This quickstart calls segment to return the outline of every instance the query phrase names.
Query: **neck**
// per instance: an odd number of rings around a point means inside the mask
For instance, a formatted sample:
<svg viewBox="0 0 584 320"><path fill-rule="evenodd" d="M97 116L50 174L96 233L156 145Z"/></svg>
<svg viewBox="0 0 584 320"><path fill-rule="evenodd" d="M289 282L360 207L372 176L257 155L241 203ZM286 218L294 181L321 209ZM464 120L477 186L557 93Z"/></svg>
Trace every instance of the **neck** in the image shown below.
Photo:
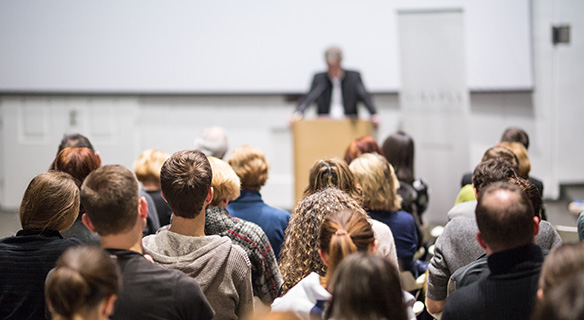
<svg viewBox="0 0 584 320"><path fill-rule="evenodd" d="M142 182L143 188L144 190L151 191L157 191L161 189L160 184L158 183L153 182L149 181L145 181L147 182Z"/></svg>
<svg viewBox="0 0 584 320"><path fill-rule="evenodd" d="M106 249L120 249L134 251L143 254L142 243L142 230L137 229L137 227L134 227L131 232L126 233L109 235L105 236L99 236L100 240L101 246Z"/></svg>
<svg viewBox="0 0 584 320"><path fill-rule="evenodd" d="M191 219L178 216L174 215L169 231L171 231L183 235L188 236L192 236L196 237L205 236L204 228L205 226L205 212L203 209L196 217Z"/></svg>

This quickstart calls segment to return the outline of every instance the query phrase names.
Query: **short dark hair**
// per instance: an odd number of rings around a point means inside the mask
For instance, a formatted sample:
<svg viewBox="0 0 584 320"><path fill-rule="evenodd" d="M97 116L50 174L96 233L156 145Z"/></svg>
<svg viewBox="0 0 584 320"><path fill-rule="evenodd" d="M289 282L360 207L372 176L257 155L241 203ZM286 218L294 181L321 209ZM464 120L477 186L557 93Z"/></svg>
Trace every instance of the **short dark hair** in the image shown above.
<svg viewBox="0 0 584 320"><path fill-rule="evenodd" d="M414 167L414 155L415 147L413 138L402 131L398 131L385 139L382 146L382 153L394 168L398 180L411 184L415 181Z"/></svg>
<svg viewBox="0 0 584 320"><path fill-rule="evenodd" d="M59 146L57 154L67 147L80 148L88 148L95 153L95 150L88 138L78 133L72 134L64 134Z"/></svg>
<svg viewBox="0 0 584 320"><path fill-rule="evenodd" d="M509 179L517 176L515 170L505 161L501 160L501 158L497 158L493 159L490 159L482 162L477 165L473 173L472 180L473 186L478 194L488 185L494 182L501 181L505 181Z"/></svg>
<svg viewBox="0 0 584 320"><path fill-rule="evenodd" d="M88 175L83 184L81 190L81 200L92 224L95 228L100 236L105 236L113 234L120 234L128 231L134 227L138 212L139 196L139 189L137 180L135 176L131 171L124 167L119 165L106 165L94 171Z"/></svg>
<svg viewBox="0 0 584 320"><path fill-rule="evenodd" d="M516 142L521 143L527 150L529 147L529 137L528 135L523 129L515 127L511 127L506 129L501 137L500 142Z"/></svg>
<svg viewBox="0 0 584 320"><path fill-rule="evenodd" d="M533 209L529 200L520 187L505 181L501 181L490 184L486 187L484 191L479 194L478 201L475 213L477 225L483 239L493 249L499 251L513 248L532 243L534 235ZM504 192L508 194L507 198L501 199L500 192Z"/></svg>
<svg viewBox="0 0 584 320"><path fill-rule="evenodd" d="M199 215L203 208L204 202L211 186L213 174L210 164L206 156L201 152L197 150L183 150L175 153L168 159L162 165L160 178L162 191L174 215L192 219Z"/></svg>

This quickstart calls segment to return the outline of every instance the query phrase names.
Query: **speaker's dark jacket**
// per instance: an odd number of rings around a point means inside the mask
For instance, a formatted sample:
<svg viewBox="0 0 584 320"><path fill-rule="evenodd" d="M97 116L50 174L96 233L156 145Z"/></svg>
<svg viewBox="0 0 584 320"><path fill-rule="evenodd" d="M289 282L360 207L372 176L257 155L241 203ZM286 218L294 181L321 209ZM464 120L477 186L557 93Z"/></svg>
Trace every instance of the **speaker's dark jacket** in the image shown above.
<svg viewBox="0 0 584 320"><path fill-rule="evenodd" d="M341 86L345 116L357 116L358 111L357 104L359 101L363 102L368 110L372 114L376 114L376 110L369 95L365 89L359 72L344 70L344 75L341 81ZM333 85L331 80L326 72L315 74L309 93L304 98L295 110L302 113L314 102L316 102L318 115L328 115L330 111L331 99Z"/></svg>

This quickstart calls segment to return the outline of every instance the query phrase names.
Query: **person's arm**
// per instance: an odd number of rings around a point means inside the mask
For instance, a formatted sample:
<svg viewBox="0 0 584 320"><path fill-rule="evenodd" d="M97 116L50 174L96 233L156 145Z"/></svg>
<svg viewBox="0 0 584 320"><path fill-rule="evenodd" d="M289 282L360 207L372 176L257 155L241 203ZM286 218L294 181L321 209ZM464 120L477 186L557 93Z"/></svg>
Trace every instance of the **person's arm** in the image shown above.
<svg viewBox="0 0 584 320"><path fill-rule="evenodd" d="M315 75L312 82L310 90L301 102L297 107L294 113L297 114L303 114L306 109L322 94L326 87L326 82L320 81L318 75Z"/></svg>
<svg viewBox="0 0 584 320"><path fill-rule="evenodd" d="M427 297L425 299L425 303L427 311L433 316L438 318L440 314L444 308L445 302L445 300L433 300Z"/></svg>
<svg viewBox="0 0 584 320"><path fill-rule="evenodd" d="M425 300L427 309L429 313L436 315L442 312L447 294L447 287L449 279L451 275L444 254L443 249L449 250L450 242L450 237L453 236L450 231L449 225L447 225L442 234L437 240L434 247L434 256L432 257L428 266L428 272L426 298Z"/></svg>
<svg viewBox="0 0 584 320"><path fill-rule="evenodd" d="M371 97L365 88L360 74L358 74L357 89L357 93L359 100L363 102L371 115L371 118L377 118L377 112Z"/></svg>

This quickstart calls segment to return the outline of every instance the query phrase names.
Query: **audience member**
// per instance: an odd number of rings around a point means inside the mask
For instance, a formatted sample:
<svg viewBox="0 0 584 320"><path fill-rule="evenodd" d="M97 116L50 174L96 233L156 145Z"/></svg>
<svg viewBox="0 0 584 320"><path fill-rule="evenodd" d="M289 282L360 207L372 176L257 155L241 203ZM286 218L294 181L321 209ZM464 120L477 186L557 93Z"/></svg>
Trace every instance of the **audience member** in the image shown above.
<svg viewBox="0 0 584 320"><path fill-rule="evenodd" d="M370 217L385 224L390 227L393 235L397 251L397 256L400 263L400 269L411 271L415 278L421 273L425 272L427 266L417 267L421 264L415 264L413 259L418 241L418 234L415 221L412 215L406 212L401 210L401 197L397 195L397 190L399 183L391 165L382 155L369 153L362 155L351 162L350 169L362 189L363 199L364 201L363 206L367 211Z"/></svg>
<svg viewBox="0 0 584 320"><path fill-rule="evenodd" d="M112 319L212 319L214 313L197 282L179 271L165 269L150 262L143 256L142 241L142 231L146 225L147 205L145 198L139 196L138 182L133 173L122 166L108 165L93 171L85 180L81 189L81 197L87 213L83 215L83 221L90 230L99 234L101 245L116 259L121 271L123 282L123 290L116 302ZM174 247L181 247L183 242L176 242Z"/></svg>
<svg viewBox="0 0 584 320"><path fill-rule="evenodd" d="M201 133L199 137L194 140L194 144L195 148L203 153L208 156L212 156L221 159L225 156L228 148L228 138L227 133L222 127L214 126L205 128Z"/></svg>
<svg viewBox="0 0 584 320"><path fill-rule="evenodd" d="M500 142L499 146L507 148L513 152L517 156L518 160L518 169L517 174L524 179L528 179L539 189L540 195L544 196L543 195L543 182L536 178L530 177L529 172L530 174L531 168L531 164L527 150L521 143L515 142Z"/></svg>
<svg viewBox="0 0 584 320"><path fill-rule="evenodd" d="M568 281L576 274L584 274L584 243L580 242L576 243L566 243L559 247L553 249L547 256L544 262L539 280L539 288L537 293L539 300L544 300L551 289L558 286L563 282Z"/></svg>
<svg viewBox="0 0 584 320"><path fill-rule="evenodd" d="M267 305L271 304L274 299L278 296L278 292L282 283L282 279L275 256L267 236L259 226L251 222L231 217L226 209L228 202L237 198L240 193L240 180L230 166L224 161L214 157L209 157L209 162L212 169L212 176L213 198L206 211L205 228L205 234L222 236L230 238L233 242L245 250L251 263L251 273L254 295Z"/></svg>
<svg viewBox="0 0 584 320"><path fill-rule="evenodd" d="M154 149L148 149L143 152L133 164L133 168L138 180L141 182L144 190L152 199L155 205L159 220L159 226L166 226L170 223L172 212L166 201L161 194L160 173L163 163L170 157L167 153Z"/></svg>
<svg viewBox="0 0 584 320"><path fill-rule="evenodd" d="M312 195L304 197L298 204L294 210L287 230L281 255L280 267L284 281L282 288L284 294L310 273L315 272L322 276L326 275L326 268L319 256L317 244L320 226L327 215L341 210L348 209L358 212L364 216L368 217L365 211L358 202L339 189L333 187L321 190ZM388 258L397 268L398 264L392 237L388 238L385 234L380 235L376 228L379 224L390 232L388 227L381 223L374 220L369 220L379 244L377 254ZM380 250L382 242L386 243L386 252L381 253Z"/></svg>
<svg viewBox="0 0 584 320"><path fill-rule="evenodd" d="M530 144L528 135L523 129L515 127L510 127L506 129L505 130L500 139L500 142L516 142L520 143L527 149L529 148L529 144Z"/></svg>
<svg viewBox="0 0 584 320"><path fill-rule="evenodd" d="M45 293L47 305L52 315L54 320L83 319L108 320L113 311L115 301L121 290L121 277L119 269L107 253L100 248L94 247L77 247L68 249L58 260L55 268L50 271L45 282Z"/></svg>
<svg viewBox="0 0 584 320"><path fill-rule="evenodd" d="M478 259L485 252L475 240L478 231L475 217L469 218L476 210L477 201L462 203L454 207L459 209L462 216L449 221L435 244L434 255L431 259L428 268L428 275L426 297L426 306L428 311L433 314L438 314L442 310L447 294L447 287L450 276L458 269ZM508 163L498 158L481 162L475 169L473 176L473 185L479 197L482 189L491 183L499 181L506 181L517 176ZM548 221L541 221L536 239L536 243L542 248L548 250L561 245L561 238L553 226Z"/></svg>
<svg viewBox="0 0 584 320"><path fill-rule="evenodd" d="M537 284L543 259L541 248L535 244L535 236L538 231L538 224L529 200L521 188L508 182L497 182L488 186L479 195L476 211L476 219L479 231L476 236L480 246L484 248L488 257L488 265L491 273L488 277L456 291L447 299L442 316L443 320L458 319L529 319L535 304L536 298Z"/></svg>
<svg viewBox="0 0 584 320"><path fill-rule="evenodd" d="M336 158L326 158L316 161L310 170L308 186L304 191L303 198L330 187L341 190L358 202L358 206L362 206L363 202L360 186L356 181L347 164L343 160ZM397 264L397 258L395 245L393 236L389 227L383 223L373 219L370 219L377 240L379 241L378 254L386 257ZM316 234L316 229L310 232Z"/></svg>
<svg viewBox="0 0 584 320"><path fill-rule="evenodd" d="M550 289L544 300L537 304L534 313L532 320L579 320L584 319L584 304L581 302L584 301L584 274L580 273L570 274L567 281L563 281L555 287Z"/></svg>
<svg viewBox="0 0 584 320"><path fill-rule="evenodd" d="M65 148L71 147L72 148L87 148L91 150L99 161L100 166L102 162L99 151L95 150L88 138L78 133L73 134L66 134L64 135L58 148L58 153L62 151ZM156 232L160 227L158 216L154 202L152 198L146 193L142 190L140 190L140 196L145 198L147 202L148 206L148 212L147 225L143 231L143 235L151 234ZM96 240L89 240L93 242Z"/></svg>
<svg viewBox="0 0 584 320"><path fill-rule="evenodd" d="M101 166L101 159L92 151L88 148L83 147L77 148L67 147L60 151L51 165L50 170L54 170L64 172L72 175L75 179L78 187L80 188L84 180L90 173ZM70 229L62 231L63 238L77 238L87 245L94 245L99 246L99 238L97 234L89 231L82 221L82 216L85 211L81 202L79 214Z"/></svg>
<svg viewBox="0 0 584 320"><path fill-rule="evenodd" d="M403 131L399 131L387 137L382 146L383 154L395 170L396 175L400 183L397 192L402 198L402 206L403 210L410 213L414 216L421 237L423 233L423 222L422 215L428 206L429 198L429 187L423 179L416 179L414 171L414 155L415 147L413 139ZM419 236L419 245L422 243L423 239Z"/></svg>
<svg viewBox="0 0 584 320"><path fill-rule="evenodd" d="M284 210L272 207L264 203L261 196L260 191L268 179L268 172L269 166L262 151L255 147L246 145L234 150L229 157L228 162L231 166L241 181L241 192L239 197L228 204L227 210L231 216L252 222L260 226L268 238L275 254L276 258L279 258L281 247L284 240L284 233L290 218L290 213Z"/></svg>
<svg viewBox="0 0 584 320"><path fill-rule="evenodd" d="M330 280L327 287L333 295L326 313L326 319L345 320L363 319L368 320L388 319L403 320L408 319L404 298L404 294L401 289L399 274L398 270L388 261L380 257L364 253L355 253L344 259L340 264ZM412 313L408 318L415 318ZM414 303L410 299L408 303Z"/></svg>
<svg viewBox="0 0 584 320"><path fill-rule="evenodd" d="M373 231L365 215L355 210L343 210L332 212L324 218L319 230L318 245L318 252L323 263L327 268L324 277L313 271L302 279L288 291L283 297L276 299L272 305L272 311L291 311L301 318L307 320L315 318L321 319L325 304L330 300L331 296L328 290L328 282L335 269L344 258L353 252L368 252L375 253L377 244Z"/></svg>
<svg viewBox="0 0 584 320"><path fill-rule="evenodd" d="M347 149L346 148L344 159L348 166L356 158L366 153L372 153L383 154L381 149L377 143L373 138L369 136L365 136L354 140L350 143Z"/></svg>
<svg viewBox="0 0 584 320"><path fill-rule="evenodd" d="M475 282L483 278L488 276L490 272L488 268L486 254L483 254L480 258L455 271L450 278L448 285L448 290L449 294L453 291L460 288ZM539 231L538 236L549 232L551 226L546 223L542 223L541 215L540 215L543 202L536 186L527 180L517 177L513 177L507 181L520 187L527 197L532 205L534 216L537 220ZM544 249L544 256L550 250ZM546 230L541 230L543 226Z"/></svg>
<svg viewBox="0 0 584 320"><path fill-rule="evenodd" d="M79 189L74 180L69 174L61 172L50 172L39 174L31 180L24 194L20 207L20 221L22 228L15 236L5 238L0 241L0 319L45 319L45 310L44 283L48 272L53 268L60 255L70 247L82 244L79 240L74 238L64 239L59 232L68 229L73 223L78 215L80 206Z"/></svg>

